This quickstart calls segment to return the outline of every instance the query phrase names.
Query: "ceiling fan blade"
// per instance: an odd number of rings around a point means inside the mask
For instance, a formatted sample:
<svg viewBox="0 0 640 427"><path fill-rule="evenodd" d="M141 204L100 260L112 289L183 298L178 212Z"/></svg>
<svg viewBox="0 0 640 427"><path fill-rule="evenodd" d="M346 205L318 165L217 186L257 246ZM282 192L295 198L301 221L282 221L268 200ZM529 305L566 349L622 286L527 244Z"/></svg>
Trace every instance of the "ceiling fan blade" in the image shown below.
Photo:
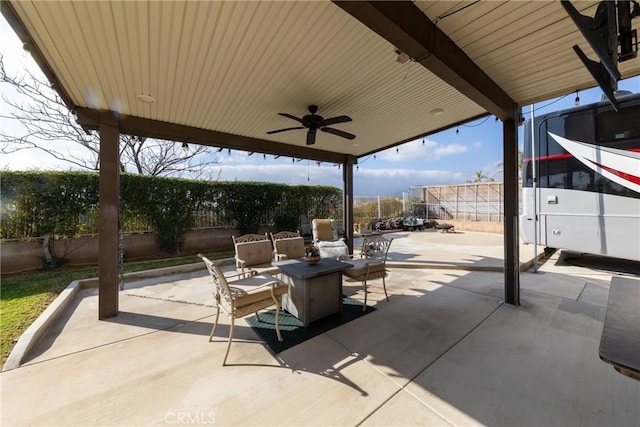
<svg viewBox="0 0 640 427"><path fill-rule="evenodd" d="M265 132L268 134L272 134L287 131L291 130L304 129L303 125L299 127L293 127L276 130Z"/></svg>
<svg viewBox="0 0 640 427"><path fill-rule="evenodd" d="M355 139L356 136L350 133L340 130L328 127L324 127L320 129L322 130L321 131L333 134L347 139L351 140Z"/></svg>
<svg viewBox="0 0 640 427"><path fill-rule="evenodd" d="M306 121L302 119L287 113L277 113L280 115L297 121L302 124L303 124L303 126L307 127L307 125Z"/></svg>
<svg viewBox="0 0 640 427"><path fill-rule="evenodd" d="M306 145L313 145L315 144L316 136L316 129L314 128L310 128L307 133L307 136Z"/></svg>
<svg viewBox="0 0 640 427"><path fill-rule="evenodd" d="M323 120L319 125L319 127L329 126L330 125L347 122L352 121L352 120L349 116L343 115Z"/></svg>

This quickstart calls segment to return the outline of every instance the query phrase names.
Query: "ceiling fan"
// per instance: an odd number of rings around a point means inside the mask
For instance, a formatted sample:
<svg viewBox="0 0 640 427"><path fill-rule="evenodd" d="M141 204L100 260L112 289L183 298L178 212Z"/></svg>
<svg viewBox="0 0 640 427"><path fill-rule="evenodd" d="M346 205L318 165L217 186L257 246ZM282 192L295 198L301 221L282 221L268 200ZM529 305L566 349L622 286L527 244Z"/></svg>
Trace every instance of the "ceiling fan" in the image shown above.
<svg viewBox="0 0 640 427"><path fill-rule="evenodd" d="M328 126L340 123L348 122L352 120L351 118L345 115L325 119L321 116L316 114L318 107L315 105L308 105L309 114L299 118L287 113L277 113L280 115L295 120L301 124L302 126L293 127L270 131L266 134L272 134L286 131L306 128L308 129L307 134L306 145L315 145L316 133L318 129L324 132L330 133L350 140L354 139L355 135Z"/></svg>

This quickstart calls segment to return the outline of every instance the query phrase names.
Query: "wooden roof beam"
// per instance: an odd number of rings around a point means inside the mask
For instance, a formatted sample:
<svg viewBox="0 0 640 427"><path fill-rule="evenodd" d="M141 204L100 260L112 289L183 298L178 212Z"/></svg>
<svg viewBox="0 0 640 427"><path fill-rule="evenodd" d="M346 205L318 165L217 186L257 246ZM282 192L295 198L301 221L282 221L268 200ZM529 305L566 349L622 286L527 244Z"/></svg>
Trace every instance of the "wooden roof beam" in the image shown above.
<svg viewBox="0 0 640 427"><path fill-rule="evenodd" d="M476 64L441 30L413 3L409 1L342 1L334 0L335 4L375 32L412 59L494 115L503 120L517 115L517 103Z"/></svg>
<svg viewBox="0 0 640 427"><path fill-rule="evenodd" d="M333 163L346 164L356 164L358 159L350 155L280 143L266 140L187 126L126 115L118 116L115 112L98 110L81 107L77 107L75 111L78 123L86 130L98 130L100 122L106 117L116 117L121 133L136 136L170 140L174 141L199 144L207 146L254 152Z"/></svg>

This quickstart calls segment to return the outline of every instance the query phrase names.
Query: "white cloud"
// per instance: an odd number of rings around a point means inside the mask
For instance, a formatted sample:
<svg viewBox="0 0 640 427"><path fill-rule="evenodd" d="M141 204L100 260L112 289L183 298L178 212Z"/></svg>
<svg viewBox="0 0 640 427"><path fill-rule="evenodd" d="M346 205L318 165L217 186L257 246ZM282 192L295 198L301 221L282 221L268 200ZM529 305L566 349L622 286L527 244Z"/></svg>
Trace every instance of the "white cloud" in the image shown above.
<svg viewBox="0 0 640 427"><path fill-rule="evenodd" d="M433 162L445 156L453 155L463 153L468 150L467 146L459 143L446 144L442 144L430 139L424 139L424 142L421 140L412 141L403 145L385 150L376 155L378 159L394 162Z"/></svg>
<svg viewBox="0 0 640 427"><path fill-rule="evenodd" d="M22 48L22 45L18 37L4 18L4 16L0 16L0 38L3 42L0 51L4 58L6 72L11 75L15 74L22 75L27 68L33 72L41 73L35 62L31 57L29 53Z"/></svg>
<svg viewBox="0 0 640 427"><path fill-rule="evenodd" d="M444 170L420 170L397 168L399 169L369 169L362 167L354 171L354 193L358 195L380 195L399 194L413 186L432 185L451 184L464 181L464 175L460 172Z"/></svg>
<svg viewBox="0 0 640 427"><path fill-rule="evenodd" d="M277 163L269 159L264 164L247 161L247 155L232 156L223 159L221 164L211 168L210 175L215 176L222 181L247 181L276 182L291 185L329 185L342 189L342 170L328 164L322 164L319 168L315 162L309 162L308 167L306 159L300 162L291 162L289 158ZM442 170L420 170L401 168L372 169L362 166L354 169L354 193L358 195L383 195L400 194L404 191L408 191L411 186L449 184L463 182L467 177L461 172ZM236 162L241 159L241 163Z"/></svg>
<svg viewBox="0 0 640 427"><path fill-rule="evenodd" d="M0 169L5 170L23 171L30 170L40 170L44 171L55 170L66 170L79 169L68 162L63 160L59 160L41 150L32 148L7 154L2 154L2 161L0 164ZM74 143L59 142L55 142L57 151L64 153L70 158L73 152L73 156L81 157L83 152L77 149L78 145Z"/></svg>
<svg viewBox="0 0 640 427"><path fill-rule="evenodd" d="M229 159L223 159L221 164L210 168L213 176L217 176L220 181L249 181L276 182L291 185L329 185L342 188L342 171L336 167L323 164L320 168L315 162L309 162L308 167L306 159L300 162L292 162L286 159L279 163L268 163L262 164L254 161L250 162L246 160L242 163L236 163Z"/></svg>

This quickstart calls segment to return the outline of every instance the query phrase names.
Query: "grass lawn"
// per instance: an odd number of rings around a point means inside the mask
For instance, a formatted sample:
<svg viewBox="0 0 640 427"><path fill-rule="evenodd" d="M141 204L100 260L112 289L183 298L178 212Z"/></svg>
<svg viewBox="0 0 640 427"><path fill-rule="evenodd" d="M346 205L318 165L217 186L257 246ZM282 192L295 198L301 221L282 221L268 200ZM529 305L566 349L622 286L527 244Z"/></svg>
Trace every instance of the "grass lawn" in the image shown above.
<svg viewBox="0 0 640 427"><path fill-rule="evenodd" d="M63 290L73 281L97 276L98 266L73 268L65 267L52 270L33 272L0 279L0 366L4 364L18 338L37 318L56 297ZM199 262L199 258L194 255L184 257L180 257L155 260L125 263L124 268L125 273ZM210 259L232 258L235 252L221 252L207 255Z"/></svg>

